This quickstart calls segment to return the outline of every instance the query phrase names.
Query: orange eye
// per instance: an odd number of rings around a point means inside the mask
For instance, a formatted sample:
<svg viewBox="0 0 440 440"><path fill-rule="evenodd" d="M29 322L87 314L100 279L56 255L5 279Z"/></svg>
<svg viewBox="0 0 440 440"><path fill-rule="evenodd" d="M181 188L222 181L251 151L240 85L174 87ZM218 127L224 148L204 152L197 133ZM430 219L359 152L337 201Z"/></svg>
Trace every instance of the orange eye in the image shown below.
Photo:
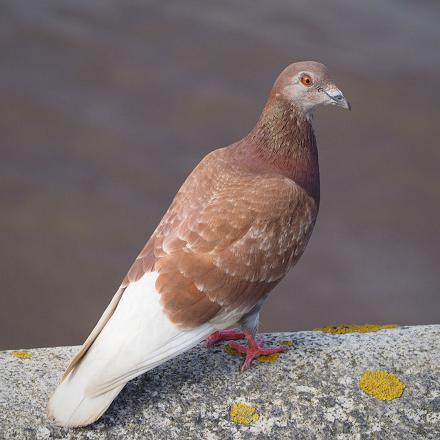
<svg viewBox="0 0 440 440"><path fill-rule="evenodd" d="M313 81L310 75L306 74L301 77L301 82L304 86L309 87L313 84Z"/></svg>

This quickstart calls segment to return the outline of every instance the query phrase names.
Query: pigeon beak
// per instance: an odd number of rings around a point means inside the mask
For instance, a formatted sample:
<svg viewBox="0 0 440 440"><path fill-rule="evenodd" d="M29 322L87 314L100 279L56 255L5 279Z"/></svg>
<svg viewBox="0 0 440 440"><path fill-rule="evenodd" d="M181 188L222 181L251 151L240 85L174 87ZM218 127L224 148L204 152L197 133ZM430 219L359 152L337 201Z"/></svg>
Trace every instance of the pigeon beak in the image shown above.
<svg viewBox="0 0 440 440"><path fill-rule="evenodd" d="M331 100L331 104L339 106L350 111L351 109L351 105L340 90L336 88L331 89L324 91Z"/></svg>

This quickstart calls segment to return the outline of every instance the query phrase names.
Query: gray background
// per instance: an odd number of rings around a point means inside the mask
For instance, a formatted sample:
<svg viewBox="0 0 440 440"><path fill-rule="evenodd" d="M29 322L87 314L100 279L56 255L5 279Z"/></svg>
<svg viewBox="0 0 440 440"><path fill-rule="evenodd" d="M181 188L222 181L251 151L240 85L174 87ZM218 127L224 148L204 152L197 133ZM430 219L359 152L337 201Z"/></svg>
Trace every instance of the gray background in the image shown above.
<svg viewBox="0 0 440 440"><path fill-rule="evenodd" d="M315 117L322 177L322 205L316 229L302 260L273 293L262 314L262 330L307 329L326 324L376 322L410 324L439 323L440 291L439 259L440 161L438 108L440 63L437 46L440 40L439 9L437 1L270 1L240 0L204 1L42 0L38 1L4 0L0 2L0 261L1 265L0 348L77 344L83 341L106 306L130 264L161 217L184 178L208 151L239 139L252 129L275 77L284 66L293 61L312 59L324 62L354 107L351 113L333 108L321 109Z"/></svg>

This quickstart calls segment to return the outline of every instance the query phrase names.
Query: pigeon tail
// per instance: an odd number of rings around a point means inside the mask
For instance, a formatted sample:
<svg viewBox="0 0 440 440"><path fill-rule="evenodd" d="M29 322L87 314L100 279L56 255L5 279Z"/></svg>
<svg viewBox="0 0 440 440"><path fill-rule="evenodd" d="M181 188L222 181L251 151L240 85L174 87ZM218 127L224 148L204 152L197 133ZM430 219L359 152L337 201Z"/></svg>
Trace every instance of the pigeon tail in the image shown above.
<svg viewBox="0 0 440 440"><path fill-rule="evenodd" d="M190 330L183 330L171 323L162 310L160 296L155 287L157 272L149 272L136 282L132 283L124 290L117 293L78 355L73 360L65 376L50 400L47 413L57 424L68 427L84 426L94 422L103 414L128 381L134 378L191 348L210 334L215 329L207 323Z"/></svg>

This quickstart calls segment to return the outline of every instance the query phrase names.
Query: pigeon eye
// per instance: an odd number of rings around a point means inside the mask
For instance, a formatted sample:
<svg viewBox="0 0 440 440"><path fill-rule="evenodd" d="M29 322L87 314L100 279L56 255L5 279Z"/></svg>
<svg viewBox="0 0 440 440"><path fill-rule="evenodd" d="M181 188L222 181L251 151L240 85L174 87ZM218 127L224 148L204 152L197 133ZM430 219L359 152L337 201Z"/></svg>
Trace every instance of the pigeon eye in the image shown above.
<svg viewBox="0 0 440 440"><path fill-rule="evenodd" d="M301 82L304 86L309 87L313 84L313 81L310 75L306 74L301 77Z"/></svg>

